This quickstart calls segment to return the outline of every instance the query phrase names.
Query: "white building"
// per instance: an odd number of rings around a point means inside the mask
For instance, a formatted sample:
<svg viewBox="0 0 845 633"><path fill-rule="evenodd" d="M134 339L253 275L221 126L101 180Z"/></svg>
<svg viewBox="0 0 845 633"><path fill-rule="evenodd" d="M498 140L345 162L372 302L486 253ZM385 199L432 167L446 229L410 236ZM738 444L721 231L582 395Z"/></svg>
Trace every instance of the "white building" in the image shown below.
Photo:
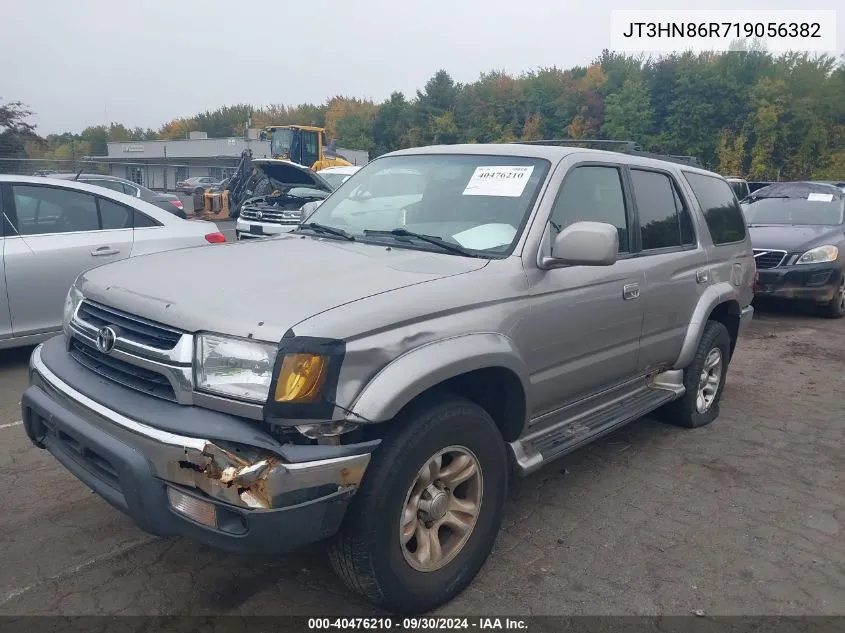
<svg viewBox="0 0 845 633"><path fill-rule="evenodd" d="M244 149L251 149L253 158L270 157L270 142L257 139L257 130L250 130L250 137L210 138L203 132L192 132L189 139L128 142L109 142L107 157L86 157L92 161L96 161L112 175L128 179L155 190L172 190L178 181L197 176L209 176L221 179L233 174ZM367 151L336 148L338 154L355 165L364 165L370 160Z"/></svg>

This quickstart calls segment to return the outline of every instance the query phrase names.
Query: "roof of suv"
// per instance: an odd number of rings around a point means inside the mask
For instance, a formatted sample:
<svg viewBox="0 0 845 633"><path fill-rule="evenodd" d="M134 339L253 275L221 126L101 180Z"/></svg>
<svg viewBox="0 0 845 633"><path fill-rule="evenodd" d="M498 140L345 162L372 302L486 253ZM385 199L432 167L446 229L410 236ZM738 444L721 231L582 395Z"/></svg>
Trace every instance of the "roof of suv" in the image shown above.
<svg viewBox="0 0 845 633"><path fill-rule="evenodd" d="M488 144L465 144L425 146L398 150L384 155L391 156L441 154L460 154L510 156L545 159L555 163L572 154L579 153L611 162L622 162L639 165L665 168L669 165L679 169L724 178L717 173L691 165L683 164L621 152L554 145L509 143L492 143Z"/></svg>

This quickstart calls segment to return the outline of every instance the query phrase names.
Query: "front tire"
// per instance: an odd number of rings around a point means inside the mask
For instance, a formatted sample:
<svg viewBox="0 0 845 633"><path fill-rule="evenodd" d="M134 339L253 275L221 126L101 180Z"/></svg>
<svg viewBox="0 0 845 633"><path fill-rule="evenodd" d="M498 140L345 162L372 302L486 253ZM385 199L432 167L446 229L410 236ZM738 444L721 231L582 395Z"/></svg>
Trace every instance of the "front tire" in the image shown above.
<svg viewBox="0 0 845 633"><path fill-rule="evenodd" d="M821 313L824 317L837 319L845 316L845 270L840 272L840 278L836 293L831 301L821 308Z"/></svg>
<svg viewBox="0 0 845 633"><path fill-rule="evenodd" d="M717 418L731 354L731 340L727 329L722 323L710 320L706 325L696 353L691 363L684 371L685 394L679 399L669 403L660 409L659 417L666 422L686 428L696 428L707 425Z"/></svg>
<svg viewBox="0 0 845 633"><path fill-rule="evenodd" d="M347 512L340 532L328 548L332 566L348 587L376 605L396 613L413 614L429 611L451 600L466 588L487 560L501 525L508 482L508 461L504 441L494 421L484 409L461 397L444 396L422 400L401 414L373 457L361 486Z"/></svg>

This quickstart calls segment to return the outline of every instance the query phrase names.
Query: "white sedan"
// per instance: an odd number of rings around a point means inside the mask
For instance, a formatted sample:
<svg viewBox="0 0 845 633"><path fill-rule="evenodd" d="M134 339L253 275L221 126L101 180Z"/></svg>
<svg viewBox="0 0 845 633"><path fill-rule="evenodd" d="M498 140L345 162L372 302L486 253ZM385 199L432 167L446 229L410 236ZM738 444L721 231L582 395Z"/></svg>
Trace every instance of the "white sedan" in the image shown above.
<svg viewBox="0 0 845 633"><path fill-rule="evenodd" d="M0 349L35 344L50 337L61 329L64 301L69 288L79 274L97 266L127 258L167 250L210 245L226 241L214 223L182 219L148 202L102 187L60 179L6 175L0 175L0 194L2 259L0 263Z"/></svg>

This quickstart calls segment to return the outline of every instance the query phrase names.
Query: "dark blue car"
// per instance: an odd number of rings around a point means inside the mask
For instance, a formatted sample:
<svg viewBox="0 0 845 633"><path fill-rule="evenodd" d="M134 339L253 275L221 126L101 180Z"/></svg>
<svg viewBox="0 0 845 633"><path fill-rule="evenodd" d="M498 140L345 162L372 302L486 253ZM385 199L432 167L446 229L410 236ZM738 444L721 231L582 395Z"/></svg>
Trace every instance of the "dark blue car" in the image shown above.
<svg viewBox="0 0 845 633"><path fill-rule="evenodd" d="M816 182L789 182L772 184L756 191L742 201L742 207L751 236L758 273L756 295L811 302L817 305L824 316L839 318L845 316L845 190L832 184Z"/></svg>

